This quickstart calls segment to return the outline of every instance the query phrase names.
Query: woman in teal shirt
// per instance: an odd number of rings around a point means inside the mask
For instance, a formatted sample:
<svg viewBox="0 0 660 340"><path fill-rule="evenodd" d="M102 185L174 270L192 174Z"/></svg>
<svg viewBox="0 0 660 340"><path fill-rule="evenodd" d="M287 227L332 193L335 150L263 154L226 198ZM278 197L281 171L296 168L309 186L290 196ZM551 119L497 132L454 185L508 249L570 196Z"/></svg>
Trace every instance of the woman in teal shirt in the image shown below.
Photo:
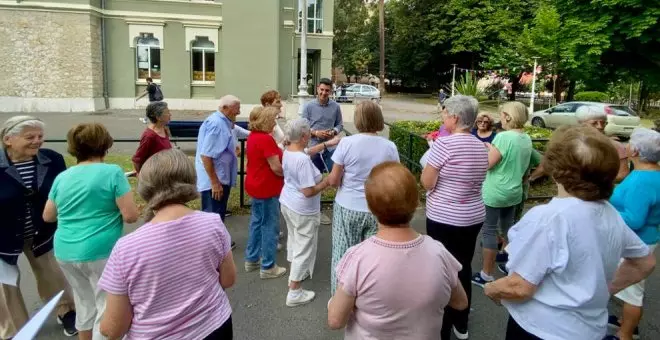
<svg viewBox="0 0 660 340"><path fill-rule="evenodd" d="M653 252L660 240L660 171L660 132L645 128L636 128L633 132L626 148L627 155L634 165L634 169L615 189L610 201L620 214L625 222ZM610 316L608 323L612 328L618 328L617 336L622 339L630 339L635 335L639 336L637 327L641 318L644 293L644 280L627 288L614 296L623 301L623 317L621 321L615 316Z"/></svg>
<svg viewBox="0 0 660 340"><path fill-rule="evenodd" d="M58 221L58 227L54 237L54 250L55 256L66 278L71 286L77 311L76 322L80 340L103 339L98 328L105 306L105 294L96 287L114 245L121 236L124 222L133 223L138 219L138 213L129 184L122 169L118 165L107 164L103 162L108 150L113 145L113 140L105 127L97 123L79 124L70 130L67 136L68 152L77 159L77 164L57 176L53 184L43 214L44 220L48 222Z"/></svg>

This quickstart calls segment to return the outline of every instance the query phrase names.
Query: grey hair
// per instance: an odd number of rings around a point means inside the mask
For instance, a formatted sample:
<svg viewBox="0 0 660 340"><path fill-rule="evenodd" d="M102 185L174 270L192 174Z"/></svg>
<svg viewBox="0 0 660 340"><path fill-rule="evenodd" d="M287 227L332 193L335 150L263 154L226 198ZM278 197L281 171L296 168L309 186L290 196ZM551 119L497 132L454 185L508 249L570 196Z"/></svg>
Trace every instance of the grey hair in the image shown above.
<svg viewBox="0 0 660 340"><path fill-rule="evenodd" d="M224 107L228 107L240 102L239 98L233 95L226 95L222 97L221 97L219 101L219 107L221 111Z"/></svg>
<svg viewBox="0 0 660 340"><path fill-rule="evenodd" d="M285 140L289 142L299 142L305 135L309 134L311 129L308 121L304 118L299 118L290 121L287 123L284 130Z"/></svg>
<svg viewBox="0 0 660 340"><path fill-rule="evenodd" d="M471 96L461 95L456 95L447 99L444 104L448 114L456 116L458 119L457 128L462 129L470 128L474 125L479 109L478 100Z"/></svg>
<svg viewBox="0 0 660 340"><path fill-rule="evenodd" d="M37 118L32 116L14 116L10 118L5 122L0 130L0 140L2 140L2 145L4 148L4 138L7 136L13 136L20 135L24 129L29 128L35 128L43 130L45 126L44 122Z"/></svg>
<svg viewBox="0 0 660 340"><path fill-rule="evenodd" d="M592 106L588 105L581 105L576 111L576 117L579 123L583 123L590 120L607 120L607 116L604 111Z"/></svg>
<svg viewBox="0 0 660 340"><path fill-rule="evenodd" d="M152 122L150 123L155 123L159 120L157 119L162 116L164 112L168 109L168 104L162 101L159 101L155 102L149 103L146 109L146 117Z"/></svg>
<svg viewBox="0 0 660 340"><path fill-rule="evenodd" d="M634 129L633 133L631 134L629 143L631 148L639 154L640 160L644 162L655 163L660 162L660 133L651 129L640 127Z"/></svg>

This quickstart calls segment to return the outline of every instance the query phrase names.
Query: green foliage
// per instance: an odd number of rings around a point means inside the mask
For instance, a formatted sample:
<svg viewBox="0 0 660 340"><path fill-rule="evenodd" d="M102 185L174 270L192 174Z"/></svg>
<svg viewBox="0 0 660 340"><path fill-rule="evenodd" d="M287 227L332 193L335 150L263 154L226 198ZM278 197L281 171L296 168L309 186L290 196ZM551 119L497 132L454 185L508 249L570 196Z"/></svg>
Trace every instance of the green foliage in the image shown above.
<svg viewBox="0 0 660 340"><path fill-rule="evenodd" d="M437 121L422 122L420 121L398 121L391 124L389 138L397 147L401 156L401 160L404 164L408 162L413 164L414 169L419 170L419 161L424 153L428 150L428 144L424 136L429 133L436 131L440 128L441 122ZM550 138L553 130L530 126L525 126L524 131L533 139L539 139L545 141L535 141L532 146L536 149L544 153L546 146L545 140Z"/></svg>
<svg viewBox="0 0 660 340"><path fill-rule="evenodd" d="M478 86L478 81L474 75L466 72L463 77L459 78L455 85L458 94L466 95L476 97L483 97L484 93ZM448 91L451 92L451 85L449 85Z"/></svg>
<svg viewBox="0 0 660 340"><path fill-rule="evenodd" d="M586 91L582 92L576 93L574 99L577 101L583 101L602 102L606 102L609 98L608 94L606 93L595 91Z"/></svg>

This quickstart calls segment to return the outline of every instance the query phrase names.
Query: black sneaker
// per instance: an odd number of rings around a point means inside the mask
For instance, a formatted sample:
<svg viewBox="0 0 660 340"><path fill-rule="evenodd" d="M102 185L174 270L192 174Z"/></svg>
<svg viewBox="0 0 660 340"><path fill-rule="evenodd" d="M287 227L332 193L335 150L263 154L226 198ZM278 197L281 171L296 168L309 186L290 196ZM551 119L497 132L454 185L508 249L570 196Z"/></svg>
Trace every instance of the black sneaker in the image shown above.
<svg viewBox="0 0 660 340"><path fill-rule="evenodd" d="M455 326L452 326L452 330L456 338L460 340L465 340L469 339L469 334L467 329L463 330L459 329Z"/></svg>
<svg viewBox="0 0 660 340"><path fill-rule="evenodd" d="M492 282L493 281L486 280L483 278L479 272L476 272L471 279L472 284L479 286L483 288L487 283Z"/></svg>
<svg viewBox="0 0 660 340"><path fill-rule="evenodd" d="M62 325L64 335L70 337L77 335L78 331L75 326L76 315L76 311L70 311L62 316L57 316L57 320L58 324Z"/></svg>
<svg viewBox="0 0 660 340"><path fill-rule="evenodd" d="M617 316L611 314L608 318L608 328L612 329L613 330L618 330L621 326ZM639 330L637 326L634 330L632 338L636 340L640 338L639 334Z"/></svg>
<svg viewBox="0 0 660 340"><path fill-rule="evenodd" d="M506 275L508 275L508 271L505 264L498 264L497 267L500 272Z"/></svg>
<svg viewBox="0 0 660 340"><path fill-rule="evenodd" d="M508 262L508 254L505 252L498 252L496 256L496 262L500 263L504 263Z"/></svg>
<svg viewBox="0 0 660 340"><path fill-rule="evenodd" d="M228 217L232 216L232 211L228 210L225 212L225 217Z"/></svg>
<svg viewBox="0 0 660 340"><path fill-rule="evenodd" d="M231 250L237 249L236 248L236 244L233 240L231 243Z"/></svg>

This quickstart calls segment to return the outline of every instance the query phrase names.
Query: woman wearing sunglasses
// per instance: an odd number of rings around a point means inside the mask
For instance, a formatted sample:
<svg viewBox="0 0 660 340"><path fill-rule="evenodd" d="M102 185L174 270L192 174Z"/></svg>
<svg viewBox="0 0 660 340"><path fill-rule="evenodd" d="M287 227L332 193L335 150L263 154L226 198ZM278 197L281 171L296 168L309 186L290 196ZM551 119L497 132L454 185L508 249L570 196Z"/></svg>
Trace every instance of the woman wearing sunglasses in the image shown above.
<svg viewBox="0 0 660 340"><path fill-rule="evenodd" d="M477 117L474 128L471 131L471 133L484 143L492 143L496 135L496 133L493 128L493 121L487 113L480 113Z"/></svg>

